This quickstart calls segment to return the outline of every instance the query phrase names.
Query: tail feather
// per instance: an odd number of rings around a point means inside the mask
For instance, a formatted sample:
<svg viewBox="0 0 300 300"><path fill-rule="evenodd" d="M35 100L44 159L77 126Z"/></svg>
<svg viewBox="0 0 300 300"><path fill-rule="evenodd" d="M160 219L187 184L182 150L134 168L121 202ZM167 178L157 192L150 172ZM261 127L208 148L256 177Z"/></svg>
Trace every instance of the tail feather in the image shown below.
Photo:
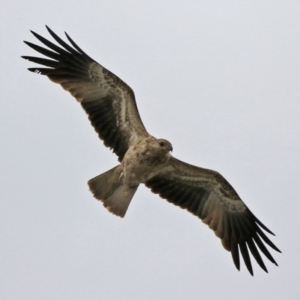
<svg viewBox="0 0 300 300"><path fill-rule="evenodd" d="M125 215L131 200L136 191L138 186L133 187L123 184L123 181L120 177L120 171L118 166L110 170L89 180L88 183L90 190L93 194L95 198L103 202L103 205L112 213L123 218Z"/></svg>

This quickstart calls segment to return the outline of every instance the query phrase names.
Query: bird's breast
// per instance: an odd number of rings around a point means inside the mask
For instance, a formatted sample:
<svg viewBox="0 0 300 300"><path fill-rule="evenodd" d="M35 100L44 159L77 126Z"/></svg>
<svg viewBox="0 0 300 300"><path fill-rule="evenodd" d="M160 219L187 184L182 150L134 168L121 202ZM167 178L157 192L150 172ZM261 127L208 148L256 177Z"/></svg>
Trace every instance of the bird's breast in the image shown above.
<svg viewBox="0 0 300 300"><path fill-rule="evenodd" d="M153 176L157 173L167 160L167 157L162 157L152 152L149 149L140 147L134 147L128 150L122 162L124 170L124 180L127 184L132 185L143 183Z"/></svg>

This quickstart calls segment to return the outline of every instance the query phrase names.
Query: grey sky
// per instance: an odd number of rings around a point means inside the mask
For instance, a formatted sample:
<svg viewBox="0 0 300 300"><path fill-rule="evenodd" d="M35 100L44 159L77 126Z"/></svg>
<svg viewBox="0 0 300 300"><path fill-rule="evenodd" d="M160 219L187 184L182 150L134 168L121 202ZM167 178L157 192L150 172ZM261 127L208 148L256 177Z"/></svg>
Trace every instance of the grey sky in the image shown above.
<svg viewBox="0 0 300 300"><path fill-rule="evenodd" d="M3 1L1 12L1 80L2 86L0 118L1 147L0 258L0 299L221 299L300 299L299 277L300 227L299 217L300 137L300 1L90 1L34 1ZM113 216L88 191L87 180L115 166L118 160L99 140L81 108L70 95L44 77L30 73L25 69L35 64L21 60L20 55L33 55L34 51L24 44L23 40L38 43L29 31L30 29L50 39L45 23L63 38L65 30L85 52L120 77L134 89L140 114L148 131L155 136L172 141L174 156L189 163L219 171L229 181L256 216L277 235L270 238L283 253L271 252L280 267L275 266L264 258L269 274L264 273L253 260L255 278L249 275L243 263L240 273L234 267L230 253L226 252L212 231L194 216L168 203L141 186L135 196L124 219Z"/></svg>

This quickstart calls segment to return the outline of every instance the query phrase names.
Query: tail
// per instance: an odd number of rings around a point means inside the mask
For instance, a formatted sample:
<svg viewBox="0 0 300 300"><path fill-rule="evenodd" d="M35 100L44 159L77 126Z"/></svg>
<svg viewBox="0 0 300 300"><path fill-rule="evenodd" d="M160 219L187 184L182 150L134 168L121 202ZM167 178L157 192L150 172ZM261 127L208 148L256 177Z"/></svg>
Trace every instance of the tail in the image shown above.
<svg viewBox="0 0 300 300"><path fill-rule="evenodd" d="M102 201L104 206L112 213L123 218L125 215L131 200L136 191L138 186L133 187L123 184L123 180L120 177L120 168L118 166L94 178L89 180L88 183L90 190L93 194L95 198Z"/></svg>

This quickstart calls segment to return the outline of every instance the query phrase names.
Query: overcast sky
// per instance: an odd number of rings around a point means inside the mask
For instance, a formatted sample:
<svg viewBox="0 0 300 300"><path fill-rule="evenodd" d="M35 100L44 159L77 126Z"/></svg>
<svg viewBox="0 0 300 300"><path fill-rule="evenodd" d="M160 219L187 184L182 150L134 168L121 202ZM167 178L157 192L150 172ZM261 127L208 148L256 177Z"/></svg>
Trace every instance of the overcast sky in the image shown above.
<svg viewBox="0 0 300 300"><path fill-rule="evenodd" d="M0 267L0 299L192 299L300 299L299 271L300 199L300 1L111 1L16 0L3 2L1 9L1 87L0 132L1 136ZM33 30L49 39L45 23L64 39L65 30L85 52L121 78L134 89L140 114L148 131L156 137L171 140L175 157L195 165L216 170L226 177L256 216L277 235L270 238L283 253L271 252L280 267L264 259L270 273L266 273L253 261L255 277L251 277L243 263L240 272L235 269L230 253L224 250L220 241L201 220L162 199L143 186L137 191L124 219L111 215L91 194L86 183L89 179L117 165L117 158L99 140L81 108L70 95L45 77L28 72L27 68L36 65L20 58L21 55L35 55L34 51L24 44L23 40L39 43L28 30Z"/></svg>

